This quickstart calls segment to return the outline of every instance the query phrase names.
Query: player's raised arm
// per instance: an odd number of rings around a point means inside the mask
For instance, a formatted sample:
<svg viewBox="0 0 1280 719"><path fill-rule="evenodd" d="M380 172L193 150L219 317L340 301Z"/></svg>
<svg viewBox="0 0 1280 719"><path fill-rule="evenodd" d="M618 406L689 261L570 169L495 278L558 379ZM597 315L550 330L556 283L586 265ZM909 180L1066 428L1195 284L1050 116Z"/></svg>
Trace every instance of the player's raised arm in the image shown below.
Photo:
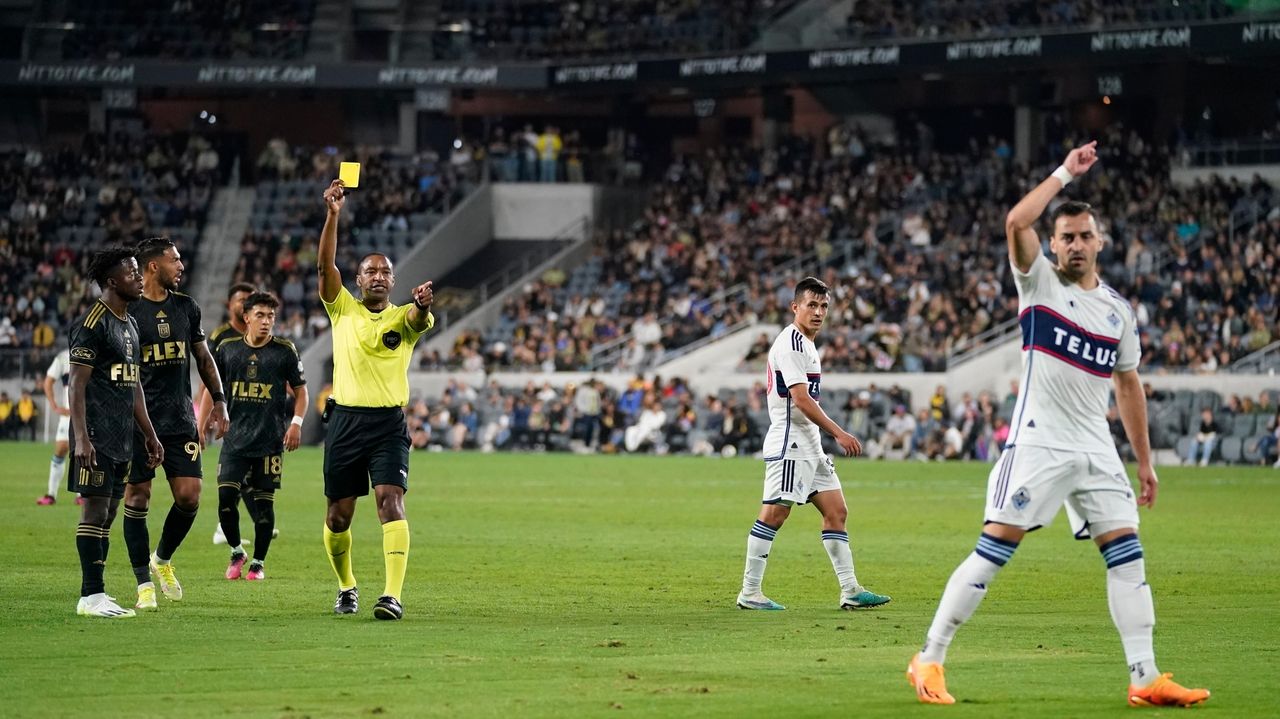
<svg viewBox="0 0 1280 719"><path fill-rule="evenodd" d="M818 403L810 396L807 384L799 383L787 388L794 404L805 416L822 430L828 433L836 440L845 456L859 456L863 450L860 441L828 416Z"/></svg>
<svg viewBox="0 0 1280 719"><path fill-rule="evenodd" d="M413 306L406 315L406 321L411 328L420 333L429 330L434 324L434 318L430 310L433 300L432 281L428 281L414 288L412 292Z"/></svg>
<svg viewBox="0 0 1280 719"><path fill-rule="evenodd" d="M1010 259L1016 268L1023 273L1028 272L1033 262L1041 252L1040 241L1033 227L1052 199L1069 183L1089 170L1097 160L1095 140L1072 150L1059 168L1017 203L1008 213L1005 225Z"/></svg>
<svg viewBox="0 0 1280 719"><path fill-rule="evenodd" d="M328 211L320 239L317 254L317 267L319 275L319 294L326 303L332 303L337 298L342 286L342 279L336 263L336 251L339 216L345 204L345 189L341 180L334 180L323 195Z"/></svg>

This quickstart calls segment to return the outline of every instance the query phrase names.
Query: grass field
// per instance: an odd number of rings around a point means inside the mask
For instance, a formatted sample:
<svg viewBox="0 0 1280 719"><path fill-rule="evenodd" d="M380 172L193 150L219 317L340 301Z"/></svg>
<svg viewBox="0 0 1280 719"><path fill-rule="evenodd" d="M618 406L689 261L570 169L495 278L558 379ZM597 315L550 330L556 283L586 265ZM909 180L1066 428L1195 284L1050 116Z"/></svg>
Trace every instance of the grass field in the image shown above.
<svg viewBox="0 0 1280 719"><path fill-rule="evenodd" d="M958 706L920 707L901 672L922 638L948 574L975 544L987 466L840 461L859 579L895 600L880 610L852 613L836 611L837 590L812 509L797 512L775 542L764 589L789 610L762 614L734 609L747 533L758 507L761 464L747 459L415 454L407 505L413 541L402 623L376 622L369 612L382 587L381 535L371 503L358 507L353 551L364 600L360 615L340 618L331 613L335 584L320 541L323 506L320 451L307 448L287 458L284 488L277 503L280 529L262 584L224 581L227 549L211 545L217 495L208 487L196 527L174 560L187 598L131 620L93 620L74 616L79 579L73 539L78 507L65 499L52 508L33 505L43 486L49 448L42 445L0 444L0 503L7 507L1 627L0 716L522 717L526 716L1035 717L1132 716L1123 699L1128 673L1106 606L1103 563L1091 543L1072 541L1063 519L1026 540L950 651L948 678ZM1267 468L1165 469L1157 509L1143 514L1148 576L1156 594L1158 666L1183 681L1213 689L1212 701L1192 711L1226 717L1275 716L1274 674L1280 637L1280 473ZM108 592L132 603L133 587L118 521L106 575ZM158 482L151 520L153 542L169 504L167 489ZM1145 710L1164 717L1185 710Z"/></svg>

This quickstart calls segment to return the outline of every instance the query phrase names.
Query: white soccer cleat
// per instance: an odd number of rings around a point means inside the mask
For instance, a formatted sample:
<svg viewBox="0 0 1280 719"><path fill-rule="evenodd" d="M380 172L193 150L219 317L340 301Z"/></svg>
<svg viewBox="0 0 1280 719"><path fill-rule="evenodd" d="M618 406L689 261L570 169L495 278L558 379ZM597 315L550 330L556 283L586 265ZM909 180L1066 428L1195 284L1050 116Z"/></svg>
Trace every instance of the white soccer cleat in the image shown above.
<svg viewBox="0 0 1280 719"><path fill-rule="evenodd" d="M750 595L740 593L737 598L736 603L739 608L749 610L778 611L784 610L785 607L764 596L761 592Z"/></svg>
<svg viewBox="0 0 1280 719"><path fill-rule="evenodd" d="M127 618L136 616L135 610L122 608L113 601L103 592L85 597L80 598L77 607L77 615L104 618Z"/></svg>
<svg viewBox="0 0 1280 719"><path fill-rule="evenodd" d="M215 525L215 529L212 538L212 543L215 545L227 544L227 540L220 523Z"/></svg>

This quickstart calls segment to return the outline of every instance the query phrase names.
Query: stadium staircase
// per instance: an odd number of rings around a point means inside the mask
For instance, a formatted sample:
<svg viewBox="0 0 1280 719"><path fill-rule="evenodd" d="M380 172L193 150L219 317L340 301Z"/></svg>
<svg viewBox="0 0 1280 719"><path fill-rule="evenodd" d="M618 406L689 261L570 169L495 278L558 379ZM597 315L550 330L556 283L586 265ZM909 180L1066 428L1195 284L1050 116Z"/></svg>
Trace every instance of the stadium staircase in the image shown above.
<svg viewBox="0 0 1280 719"><path fill-rule="evenodd" d="M207 330L221 323L221 308L225 303L226 291L240 255L240 240L247 231L256 193L254 189L232 186L217 190L213 198L197 254L195 285L191 292L204 311Z"/></svg>

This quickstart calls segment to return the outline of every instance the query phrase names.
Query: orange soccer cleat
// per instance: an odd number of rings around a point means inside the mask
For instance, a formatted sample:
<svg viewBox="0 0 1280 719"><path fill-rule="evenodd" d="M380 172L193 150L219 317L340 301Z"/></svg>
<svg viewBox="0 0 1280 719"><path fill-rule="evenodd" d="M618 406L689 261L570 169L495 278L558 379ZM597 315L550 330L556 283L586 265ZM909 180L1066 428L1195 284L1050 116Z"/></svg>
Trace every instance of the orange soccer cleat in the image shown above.
<svg viewBox="0 0 1280 719"><path fill-rule="evenodd" d="M1163 673L1153 683L1145 687L1135 687L1131 685L1128 690L1128 701L1131 706L1175 706L1186 707L1202 703L1210 697L1210 690L1199 688L1188 689L1171 680L1171 673Z"/></svg>
<svg viewBox="0 0 1280 719"><path fill-rule="evenodd" d="M920 702L934 704L954 704L956 700L946 689L943 665L938 663L924 662L920 661L920 655L916 654L912 659L907 669L906 674L908 680L914 687Z"/></svg>

